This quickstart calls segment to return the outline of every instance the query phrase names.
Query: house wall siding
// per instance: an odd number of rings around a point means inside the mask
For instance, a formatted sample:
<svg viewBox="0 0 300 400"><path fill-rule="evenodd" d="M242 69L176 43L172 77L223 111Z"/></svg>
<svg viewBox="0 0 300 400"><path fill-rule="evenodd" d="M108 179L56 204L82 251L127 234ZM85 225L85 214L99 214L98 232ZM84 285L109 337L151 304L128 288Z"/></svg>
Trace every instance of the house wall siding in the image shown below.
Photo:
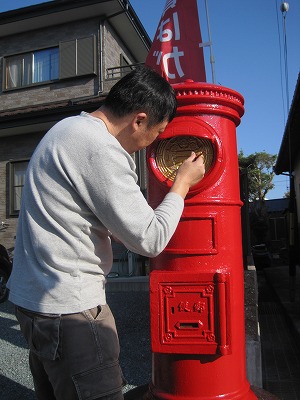
<svg viewBox="0 0 300 400"><path fill-rule="evenodd" d="M103 49L103 61L102 70L104 82L104 91L108 92L113 85L117 81L113 80L107 80L107 72L106 72L108 68L113 68L120 65L120 57L122 53L130 64L134 64L136 61L132 56L121 39L117 35L108 22L105 22L103 26L102 35L102 39L104 44Z"/></svg>

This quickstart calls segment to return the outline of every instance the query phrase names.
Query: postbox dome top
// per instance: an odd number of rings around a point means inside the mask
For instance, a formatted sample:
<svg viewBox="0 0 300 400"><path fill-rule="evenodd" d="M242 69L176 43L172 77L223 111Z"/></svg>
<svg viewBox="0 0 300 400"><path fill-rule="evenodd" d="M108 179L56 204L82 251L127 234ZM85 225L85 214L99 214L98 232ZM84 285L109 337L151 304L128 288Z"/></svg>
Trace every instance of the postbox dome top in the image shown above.
<svg viewBox="0 0 300 400"><path fill-rule="evenodd" d="M189 79L184 82L173 84L172 85L175 91L178 103L177 113L187 115L200 113L217 114L221 114L230 118L233 119L237 126L240 122L240 120L244 113L244 99L242 95L236 91L222 86L205 82L195 82Z"/></svg>

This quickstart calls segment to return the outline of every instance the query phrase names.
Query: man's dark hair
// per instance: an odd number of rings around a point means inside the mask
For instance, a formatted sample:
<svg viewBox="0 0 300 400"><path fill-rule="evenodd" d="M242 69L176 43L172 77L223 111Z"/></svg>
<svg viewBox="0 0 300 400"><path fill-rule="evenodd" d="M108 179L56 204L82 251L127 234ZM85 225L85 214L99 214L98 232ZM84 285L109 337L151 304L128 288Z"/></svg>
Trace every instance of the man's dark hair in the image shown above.
<svg viewBox="0 0 300 400"><path fill-rule="evenodd" d="M118 81L111 89L104 102L104 106L114 115L118 117L122 117L134 112L144 112L148 115L149 121L148 126L153 126L166 120L169 122L173 119L176 113L177 102L174 90L166 80L154 71L146 67L138 67Z"/></svg>

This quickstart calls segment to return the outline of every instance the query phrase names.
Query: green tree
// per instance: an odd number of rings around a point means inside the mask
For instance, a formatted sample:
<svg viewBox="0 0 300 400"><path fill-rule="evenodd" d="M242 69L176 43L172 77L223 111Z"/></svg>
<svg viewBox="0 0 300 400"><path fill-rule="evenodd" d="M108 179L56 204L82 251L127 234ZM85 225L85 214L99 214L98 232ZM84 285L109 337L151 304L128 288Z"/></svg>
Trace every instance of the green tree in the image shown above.
<svg viewBox="0 0 300 400"><path fill-rule="evenodd" d="M239 161L239 167L243 170L247 170L248 179L249 201L254 202L263 202L266 198L267 193L274 188L273 178L275 174L273 170L273 166L275 163L277 155L273 155L265 152L258 152L245 156L243 150L240 150L238 157Z"/></svg>
<svg viewBox="0 0 300 400"><path fill-rule="evenodd" d="M247 171L248 183L248 193L250 217L251 240L252 244L268 243L268 233L269 219L266 208L265 201L267 193L274 188L273 180L274 176L273 166L276 160L277 156L263 152L258 152L245 156L242 150L238 154L240 171L244 173Z"/></svg>

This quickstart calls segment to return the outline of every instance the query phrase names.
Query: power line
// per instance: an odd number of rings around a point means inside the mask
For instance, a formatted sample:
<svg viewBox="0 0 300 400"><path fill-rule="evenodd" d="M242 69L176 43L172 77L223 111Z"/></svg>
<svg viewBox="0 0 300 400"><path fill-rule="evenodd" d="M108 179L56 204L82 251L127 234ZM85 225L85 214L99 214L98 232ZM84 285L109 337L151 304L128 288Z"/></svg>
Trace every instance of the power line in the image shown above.
<svg viewBox="0 0 300 400"><path fill-rule="evenodd" d="M288 84L289 80L288 71L288 58L287 43L286 24L286 18L287 12L289 9L289 5L287 2L283 2L281 5L280 9L282 13L283 23L283 35L284 55L285 77L286 90L287 108L287 112L289 112L289 93Z"/></svg>
<svg viewBox="0 0 300 400"><path fill-rule="evenodd" d="M283 111L284 123L285 125L286 117L286 113L285 102L283 86L283 75L282 56L282 49L281 38L279 22L279 11L278 13L279 7L277 7L277 1L275 1L276 12L277 22L278 39L279 43L279 55L280 71L281 91L282 101Z"/></svg>

